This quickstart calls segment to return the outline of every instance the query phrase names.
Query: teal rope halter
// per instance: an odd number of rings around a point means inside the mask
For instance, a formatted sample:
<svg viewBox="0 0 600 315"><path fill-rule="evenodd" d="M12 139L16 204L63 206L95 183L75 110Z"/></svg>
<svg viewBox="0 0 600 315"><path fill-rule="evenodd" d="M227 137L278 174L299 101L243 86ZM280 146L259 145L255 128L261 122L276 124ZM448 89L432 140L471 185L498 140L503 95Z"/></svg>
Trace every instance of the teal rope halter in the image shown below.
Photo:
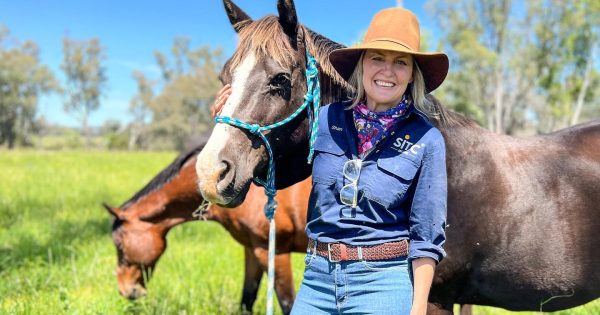
<svg viewBox="0 0 600 315"><path fill-rule="evenodd" d="M306 70L307 90L303 104L293 113L288 117L278 122L265 126L261 126L257 124L250 124L235 118L224 116L219 116L215 117L215 123L225 123L239 128L246 129L252 134L258 136L265 144L269 159L266 182L258 178L254 178L254 182L263 187L267 196L267 202L264 208L264 212L269 221L268 269L267 298L267 306L266 315L273 315L274 268L275 258L275 243L276 233L274 216L277 205L275 199L276 194L275 181L275 163L274 156L269 142L263 132L279 127L291 121L301 113L305 109L307 109L310 127L310 131L308 163L312 163L313 153L313 147L317 136L320 99L320 86L318 74L317 60L306 50L307 65ZM312 103L312 110L308 107Z"/></svg>
<svg viewBox="0 0 600 315"><path fill-rule="evenodd" d="M256 124L250 124L235 118L224 116L219 116L215 117L215 123L225 123L240 128L248 130L251 134L258 136L265 144L268 153L269 163L266 180L266 182L258 178L254 178L254 182L265 188L265 193L268 199L264 209L265 214L269 221L273 218L276 207L276 203L274 199L276 194L275 183L275 162L273 153L269 142L263 133L264 132L284 125L298 116L304 109L308 109L309 124L311 127L309 143L310 147L310 151L307 159L310 164L313 156L313 147L316 139L318 126L318 114L320 102L320 87L318 75L317 62L315 58L306 50L307 66L305 73L307 81L307 91L303 104L293 113L288 117L278 122L269 125L263 126ZM312 111L308 105L312 104Z"/></svg>

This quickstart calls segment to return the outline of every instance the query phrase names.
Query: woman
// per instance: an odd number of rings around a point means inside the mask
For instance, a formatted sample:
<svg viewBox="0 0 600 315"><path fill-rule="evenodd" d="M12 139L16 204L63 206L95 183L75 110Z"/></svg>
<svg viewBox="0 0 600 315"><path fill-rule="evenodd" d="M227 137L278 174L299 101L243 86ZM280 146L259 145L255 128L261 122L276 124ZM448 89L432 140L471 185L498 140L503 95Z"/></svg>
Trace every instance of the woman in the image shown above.
<svg viewBox="0 0 600 315"><path fill-rule="evenodd" d="M313 188L311 193L306 231L309 238L304 278L292 310L292 314L426 314L428 296L436 265L445 255L444 250L447 188L444 139L439 131L429 121L436 114L424 96L443 82L448 70L448 58L444 53L419 53L419 23L414 13L400 8L382 10L374 16L362 44L357 47L335 50L328 56L336 71L356 89L356 97L349 102L335 103L322 107L313 163ZM230 93L230 87L226 85L214 107L220 108Z"/></svg>

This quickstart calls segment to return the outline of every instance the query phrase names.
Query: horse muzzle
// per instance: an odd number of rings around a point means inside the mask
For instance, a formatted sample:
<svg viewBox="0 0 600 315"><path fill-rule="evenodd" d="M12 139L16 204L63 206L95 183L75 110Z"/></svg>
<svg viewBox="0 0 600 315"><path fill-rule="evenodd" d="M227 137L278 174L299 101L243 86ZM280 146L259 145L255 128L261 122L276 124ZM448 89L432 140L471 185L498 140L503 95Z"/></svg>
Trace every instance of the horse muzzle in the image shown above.
<svg viewBox="0 0 600 315"><path fill-rule="evenodd" d="M124 297L130 300L135 300L142 297L146 296L147 292L145 288L143 286L139 284L134 284L136 285L127 286L123 289L119 289L119 293Z"/></svg>
<svg viewBox="0 0 600 315"><path fill-rule="evenodd" d="M251 177L240 180L236 171L234 162L227 159L220 159L216 162L202 155L202 151L197 159L196 168L198 179L198 189L204 199L211 203L230 208L238 206L242 203L249 188Z"/></svg>

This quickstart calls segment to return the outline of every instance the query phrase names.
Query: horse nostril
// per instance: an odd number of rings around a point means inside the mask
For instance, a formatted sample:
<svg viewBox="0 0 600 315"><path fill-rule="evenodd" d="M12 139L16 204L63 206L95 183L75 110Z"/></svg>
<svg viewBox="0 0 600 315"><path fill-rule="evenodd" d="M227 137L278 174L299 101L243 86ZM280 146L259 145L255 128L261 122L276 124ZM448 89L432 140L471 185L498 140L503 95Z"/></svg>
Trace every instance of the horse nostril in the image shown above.
<svg viewBox="0 0 600 315"><path fill-rule="evenodd" d="M137 288L134 287L129 293L130 294L126 297L129 298L127 299L134 300L138 298L138 292Z"/></svg>
<svg viewBox="0 0 600 315"><path fill-rule="evenodd" d="M219 163L218 168L219 172L220 170L220 176L219 181L226 175L231 168L231 164L229 161L223 160Z"/></svg>
<svg viewBox="0 0 600 315"><path fill-rule="evenodd" d="M221 160L218 166L218 172L217 189L220 193L225 190L230 186L233 181L234 175L232 164L229 160Z"/></svg>
<svg viewBox="0 0 600 315"><path fill-rule="evenodd" d="M218 167L219 178L217 182L220 182L224 180L227 176L231 170L231 162L230 162L226 160L221 160Z"/></svg>

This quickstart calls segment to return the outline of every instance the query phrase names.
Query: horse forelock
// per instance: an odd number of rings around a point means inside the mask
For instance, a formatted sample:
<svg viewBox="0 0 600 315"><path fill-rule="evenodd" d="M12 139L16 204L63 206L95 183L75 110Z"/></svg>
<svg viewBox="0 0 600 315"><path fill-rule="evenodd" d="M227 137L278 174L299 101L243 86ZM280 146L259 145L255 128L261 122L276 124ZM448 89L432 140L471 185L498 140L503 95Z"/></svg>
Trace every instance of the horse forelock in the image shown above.
<svg viewBox="0 0 600 315"><path fill-rule="evenodd" d="M266 57L271 58L284 68L291 68L295 60L296 54L290 42L289 38L285 33L279 22L278 17L270 15L255 21L250 22L244 21L247 25L243 27L239 33L239 38L238 45L234 54L229 61L229 69L234 70L244 61L247 56L253 53L259 59Z"/></svg>
<svg viewBox="0 0 600 315"><path fill-rule="evenodd" d="M240 66L247 56L253 53L257 59L270 58L283 68L291 69L303 54L299 54L292 46L290 39L281 26L278 16L267 16L255 21L243 21L246 25L240 30L238 46L234 54L228 62L226 71L233 71ZM332 50L346 47L311 30L300 23L298 28L303 32L307 49L316 59L321 71L321 86L323 91L322 96L322 103L325 104L342 99L353 92L353 88L337 73L329 61L328 55Z"/></svg>

